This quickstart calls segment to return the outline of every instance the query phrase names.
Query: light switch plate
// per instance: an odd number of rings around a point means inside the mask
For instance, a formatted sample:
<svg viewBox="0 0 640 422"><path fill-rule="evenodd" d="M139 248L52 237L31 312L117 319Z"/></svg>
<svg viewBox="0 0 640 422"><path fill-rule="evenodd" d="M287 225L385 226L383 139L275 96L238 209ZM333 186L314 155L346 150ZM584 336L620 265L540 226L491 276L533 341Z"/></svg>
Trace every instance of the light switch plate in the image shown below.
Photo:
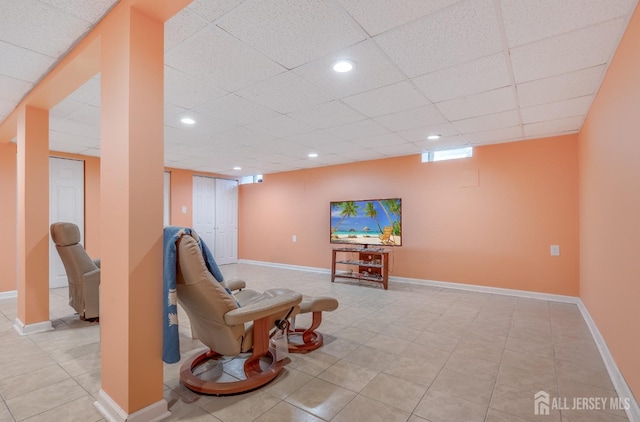
<svg viewBox="0 0 640 422"><path fill-rule="evenodd" d="M560 256L560 246L558 245L551 245L550 248L550 252L551 256Z"/></svg>

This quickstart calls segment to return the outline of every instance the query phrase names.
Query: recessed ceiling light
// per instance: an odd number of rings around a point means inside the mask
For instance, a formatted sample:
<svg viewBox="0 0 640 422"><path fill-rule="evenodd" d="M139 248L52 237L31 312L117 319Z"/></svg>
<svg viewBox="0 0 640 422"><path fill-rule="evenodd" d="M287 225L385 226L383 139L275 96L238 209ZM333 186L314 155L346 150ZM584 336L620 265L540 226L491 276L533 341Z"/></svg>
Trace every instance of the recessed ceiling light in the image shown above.
<svg viewBox="0 0 640 422"><path fill-rule="evenodd" d="M309 153L308 156L310 158L314 158L318 157L318 154L316 153Z"/></svg>
<svg viewBox="0 0 640 422"><path fill-rule="evenodd" d="M334 63L333 66L334 71L341 73L343 73L348 72L352 70L355 64L353 61L349 60L341 60Z"/></svg>
<svg viewBox="0 0 640 422"><path fill-rule="evenodd" d="M195 124L195 120L191 118L187 117L185 117L181 119L181 122L184 124L191 125Z"/></svg>
<svg viewBox="0 0 640 422"><path fill-rule="evenodd" d="M428 135L427 138L429 140L436 140L441 138L441 135L437 134L431 134L433 135Z"/></svg>
<svg viewBox="0 0 640 422"><path fill-rule="evenodd" d="M232 170L241 170L242 168L238 166L236 166L232 168L234 169Z"/></svg>

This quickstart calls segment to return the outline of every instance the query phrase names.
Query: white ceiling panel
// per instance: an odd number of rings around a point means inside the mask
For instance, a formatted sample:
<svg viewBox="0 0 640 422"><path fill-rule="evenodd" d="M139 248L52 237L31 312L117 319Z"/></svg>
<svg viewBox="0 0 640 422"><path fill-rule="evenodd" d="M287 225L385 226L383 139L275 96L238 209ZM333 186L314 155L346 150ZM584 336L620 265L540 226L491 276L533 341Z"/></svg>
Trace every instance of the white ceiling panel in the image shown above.
<svg viewBox="0 0 640 422"><path fill-rule="evenodd" d="M94 22L100 19L118 0L93 0L89 1L83 0L39 0L42 2L89 22Z"/></svg>
<svg viewBox="0 0 640 422"><path fill-rule="evenodd" d="M5 42L0 39L0 74L21 80L31 82L36 82L55 61L54 58Z"/></svg>
<svg viewBox="0 0 640 422"><path fill-rule="evenodd" d="M57 104L51 109L49 111L50 116L53 116L66 118L68 115L77 110L85 105L85 103L79 102L68 97Z"/></svg>
<svg viewBox="0 0 640 422"><path fill-rule="evenodd" d="M518 102L521 107L526 107L564 100L593 94L595 93L606 66L597 66L595 67L561 75L529 82L517 85Z"/></svg>
<svg viewBox="0 0 640 422"><path fill-rule="evenodd" d="M252 145L258 143L268 142L275 139L273 136L252 130L245 127L238 127L216 135L216 139L238 145Z"/></svg>
<svg viewBox="0 0 640 422"><path fill-rule="evenodd" d="M188 5L186 9L194 12L209 22L213 22L236 7L241 4L245 0L194 0Z"/></svg>
<svg viewBox="0 0 640 422"><path fill-rule="evenodd" d="M337 98L341 98L404 80L404 76L373 41L367 40L307 63L293 70L297 74L312 84L332 94ZM346 59L354 61L354 68L351 72L341 73L336 73L332 68L335 61Z"/></svg>
<svg viewBox="0 0 640 422"><path fill-rule="evenodd" d="M214 26L208 26L165 54L165 64L189 74L198 79L230 92L240 89L283 72L285 69L227 33Z"/></svg>
<svg viewBox="0 0 640 422"><path fill-rule="evenodd" d="M187 8L180 13L174 16L164 24L164 47L165 51L169 51L176 46L208 25L207 21L199 15ZM214 4L218 2L210 2Z"/></svg>
<svg viewBox="0 0 640 422"><path fill-rule="evenodd" d="M279 138L283 138L315 130L313 126L295 120L285 115L281 115L276 117L251 123L247 126L256 131L265 133Z"/></svg>
<svg viewBox="0 0 640 422"><path fill-rule="evenodd" d="M302 108L306 108L314 105L327 102L333 99L331 95L315 87L304 80L291 71L287 71L266 80L257 83L241 90L237 92L239 96L285 114Z"/></svg>
<svg viewBox="0 0 640 422"><path fill-rule="evenodd" d="M88 80L66 98L77 101L82 103L89 104L93 100L100 95L100 82L99 75L98 75Z"/></svg>
<svg viewBox="0 0 640 422"><path fill-rule="evenodd" d="M495 143L506 141L516 141L524 139L522 127L520 126L511 127L491 130L467 134L463 135L471 144L476 145Z"/></svg>
<svg viewBox="0 0 640 422"><path fill-rule="evenodd" d="M424 95L419 91L408 81L398 83L345 98L342 100L356 110L369 117L374 117L406 110L429 104L429 102Z"/></svg>
<svg viewBox="0 0 640 422"><path fill-rule="evenodd" d="M412 142L421 142L427 140L427 136L432 135L440 135L443 137L453 136L458 134L458 130L450 123L442 123L444 124L435 125L408 130L398 132L398 135L402 136L405 139Z"/></svg>
<svg viewBox="0 0 640 422"><path fill-rule="evenodd" d="M194 134L198 134L202 136L212 136L230 130L239 125L234 123L192 111L191 111L180 114L172 115L165 114L165 125L171 126L177 129L190 132ZM185 125L179 120L183 117L191 117L197 122L192 125Z"/></svg>
<svg viewBox="0 0 640 422"><path fill-rule="evenodd" d="M508 110L508 111L482 116L452 122L454 127L462 133L470 133L506 127L516 126L521 124L520 117L517 110Z"/></svg>
<svg viewBox="0 0 640 422"><path fill-rule="evenodd" d="M451 121L459 120L477 116L488 115L517 108L516 107L512 86L498 89L462 98L437 103L436 107L443 113L445 117Z"/></svg>
<svg viewBox="0 0 640 422"><path fill-rule="evenodd" d="M362 146L372 148L377 148L395 145L400 145L409 143L408 141L393 132L388 134L378 135L376 136L359 139L354 140L353 142Z"/></svg>
<svg viewBox="0 0 640 422"><path fill-rule="evenodd" d="M388 129L392 131L401 131L408 130L444 123L445 120L435 106L431 105L426 106L391 114L374 118L375 121Z"/></svg>
<svg viewBox="0 0 640 422"><path fill-rule="evenodd" d="M51 130L49 136L50 148L52 143L59 146L65 144L73 145L76 147L80 147L80 149L95 148L99 148L100 144L100 140L95 138L67 133L60 132L55 130ZM78 151L78 149L74 147L74 151ZM59 151L66 151L64 150L58 150Z"/></svg>
<svg viewBox="0 0 640 422"><path fill-rule="evenodd" d="M0 0L0 9L3 15L0 27L0 40L16 45L47 56L56 58L64 53L70 45L90 27L90 23L37 0Z"/></svg>
<svg viewBox="0 0 640 422"><path fill-rule="evenodd" d="M586 116L588 110L593 100L593 96L590 95L557 102L544 104L537 106L525 108L521 108L523 123L527 124L576 116Z"/></svg>
<svg viewBox="0 0 640 422"><path fill-rule="evenodd" d="M419 1L393 0L339 0L342 5L358 22L367 32L368 34L373 36L427 15L461 1L459 0L441 0Z"/></svg>
<svg viewBox="0 0 640 422"><path fill-rule="evenodd" d="M445 149L449 148L453 148L466 147L470 145L467 140L463 137L459 135L455 135L451 136L446 136L441 138L437 140L424 140L419 142L415 142L416 148L418 148L418 152L423 151L432 151Z"/></svg>
<svg viewBox="0 0 640 422"><path fill-rule="evenodd" d="M583 122L585 116L576 116L572 117L529 124L524 124L524 131L526 138L535 138L545 136L560 135L568 133L577 133Z"/></svg>
<svg viewBox="0 0 640 422"><path fill-rule="evenodd" d="M417 154L421 153L421 148L412 143L409 142L401 144L396 144L388 146L374 147L373 149L378 152L386 156L390 157L403 156L408 155Z"/></svg>
<svg viewBox="0 0 640 422"><path fill-rule="evenodd" d="M412 80L425 94L432 102L437 102L470 95L507 86L511 84L507 62L502 52L492 55L417 77Z"/></svg>
<svg viewBox="0 0 640 422"><path fill-rule="evenodd" d="M49 147L50 151L65 152L71 153L78 154L87 149L86 147L81 146L66 142L54 140L50 140Z"/></svg>
<svg viewBox="0 0 640 422"><path fill-rule="evenodd" d="M333 2L322 2L315 0L265 0L260 2L247 2L224 17L217 23L221 28L287 68L292 69L314 59L321 57L365 39L367 34Z"/></svg>
<svg viewBox="0 0 640 422"><path fill-rule="evenodd" d="M341 139L350 140L379 135L390 132L387 129L371 119L366 119L355 122L329 128L325 129L325 131Z"/></svg>
<svg viewBox="0 0 640 422"><path fill-rule="evenodd" d="M18 103L17 101L7 100L0 98L0 119L2 119L8 115L17 105Z"/></svg>
<svg viewBox="0 0 640 422"><path fill-rule="evenodd" d="M0 74L0 99L7 100L17 103L21 99L24 94L32 88L33 84L29 82L18 79Z"/></svg>
<svg viewBox="0 0 640 422"><path fill-rule="evenodd" d="M215 99L225 96L227 92L223 90L209 85L169 66L165 66L165 78L164 89L165 101L186 109L190 109Z"/></svg>
<svg viewBox="0 0 640 422"><path fill-rule="evenodd" d="M79 108L67 116L67 119L73 120L100 128L100 108L92 106L87 105Z"/></svg>
<svg viewBox="0 0 640 422"><path fill-rule="evenodd" d="M362 145L349 141L336 141L338 142L327 143L320 145L315 148L319 151L329 153L343 154L344 153L357 151L362 149Z"/></svg>
<svg viewBox="0 0 640 422"><path fill-rule="evenodd" d="M100 148L89 148L80 152L79 154L87 156L91 156L98 157L100 156Z"/></svg>
<svg viewBox="0 0 640 422"><path fill-rule="evenodd" d="M511 49L511 59L516 83L520 83L552 76L603 64L607 62L617 42L623 28L623 19L616 19L593 27L587 28L519 47Z"/></svg>
<svg viewBox="0 0 640 422"><path fill-rule="evenodd" d="M234 94L231 94L207 103L195 108L194 110L207 116L241 125L277 117L278 113L263 106Z"/></svg>
<svg viewBox="0 0 640 422"><path fill-rule="evenodd" d="M552 1L530 0L501 0L501 4L507 38L510 48L568 32L615 18L627 15L636 3L634 0L572 0Z"/></svg>
<svg viewBox="0 0 640 422"><path fill-rule="evenodd" d="M371 148L367 148L357 151L347 152L340 154L345 159L345 163L347 160L360 161L372 160L381 159L387 157L387 156Z"/></svg>
<svg viewBox="0 0 640 422"><path fill-rule="evenodd" d="M314 130L316 131L301 134L285 138L285 140L301 145L315 147L333 143L341 139L323 130Z"/></svg>
<svg viewBox="0 0 640 422"><path fill-rule="evenodd" d="M97 126L54 116L50 116L49 123L50 130L84 137L88 137L96 139L100 139L100 128Z"/></svg>
<svg viewBox="0 0 640 422"><path fill-rule="evenodd" d="M375 37L374 39L383 49L400 67L408 77L413 77L466 62L501 51L502 47L498 22L492 0L468 0L456 4L448 8Z"/></svg>
<svg viewBox="0 0 640 422"><path fill-rule="evenodd" d="M324 128L341 125L365 119L365 116L350 108L337 99L326 103L317 105L295 112L289 113L289 117L317 128Z"/></svg>

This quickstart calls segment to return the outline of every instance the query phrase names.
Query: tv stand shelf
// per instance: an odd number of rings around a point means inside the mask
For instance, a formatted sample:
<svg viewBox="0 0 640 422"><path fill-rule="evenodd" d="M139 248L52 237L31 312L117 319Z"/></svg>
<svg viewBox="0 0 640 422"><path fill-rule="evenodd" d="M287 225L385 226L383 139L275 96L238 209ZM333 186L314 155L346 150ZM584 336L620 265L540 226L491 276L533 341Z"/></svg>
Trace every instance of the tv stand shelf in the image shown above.
<svg viewBox="0 0 640 422"><path fill-rule="evenodd" d="M388 290L388 280L389 252L379 248L334 248L332 252L332 260L331 281L334 282L336 278L345 278L376 282L381 283L384 289ZM336 269L336 264L340 264L348 266L357 267L358 271L354 273L353 269L338 271Z"/></svg>

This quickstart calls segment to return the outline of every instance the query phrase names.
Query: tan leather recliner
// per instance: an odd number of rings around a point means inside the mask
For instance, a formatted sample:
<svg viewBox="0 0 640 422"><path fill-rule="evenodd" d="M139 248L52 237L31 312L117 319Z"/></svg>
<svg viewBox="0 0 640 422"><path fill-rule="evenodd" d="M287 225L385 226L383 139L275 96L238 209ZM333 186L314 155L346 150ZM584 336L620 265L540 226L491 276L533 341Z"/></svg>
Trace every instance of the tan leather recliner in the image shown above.
<svg viewBox="0 0 640 422"><path fill-rule="evenodd" d="M72 223L64 222L51 224L50 229L52 239L65 268L67 274L69 290L69 304L79 314L82 319L93 319L99 317L99 297L100 275L99 260L93 260L89 257L84 248L80 243L80 232L78 226Z"/></svg>
<svg viewBox="0 0 640 422"><path fill-rule="evenodd" d="M178 302L185 311L199 340L211 349L186 360L181 367L180 376L182 383L190 389L200 393L219 395L232 394L250 391L263 385L275 378L282 369L283 362L275 360L269 349L269 340L270 332L275 326L276 320L283 319L298 312L298 305L302 299L302 295L295 292L288 292L279 296L258 301L243 307L238 306L233 296L229 294L223 285L216 280L208 270L196 239L191 234L183 234L177 242L177 261L176 286ZM224 373L224 356L235 356L250 351L251 355L245 361L243 366L244 372L240 378ZM221 371L210 371L197 368L214 359ZM270 358L271 364L261 364L261 360Z"/></svg>

